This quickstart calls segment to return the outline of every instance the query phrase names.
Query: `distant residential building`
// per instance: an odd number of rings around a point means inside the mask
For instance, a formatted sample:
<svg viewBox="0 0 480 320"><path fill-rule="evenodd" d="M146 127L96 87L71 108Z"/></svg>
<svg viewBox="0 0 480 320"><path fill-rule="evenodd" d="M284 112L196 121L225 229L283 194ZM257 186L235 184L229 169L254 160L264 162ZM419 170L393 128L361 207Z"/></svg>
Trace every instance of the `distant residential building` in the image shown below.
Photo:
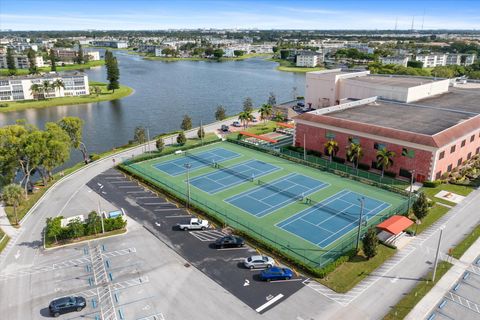
<svg viewBox="0 0 480 320"><path fill-rule="evenodd" d="M21 53L22 53L30 48L35 51L38 51L38 47L36 44L24 43L12 43L7 46L11 48L16 51L14 52Z"/></svg>
<svg viewBox="0 0 480 320"><path fill-rule="evenodd" d="M380 62L383 64L389 64L400 65L406 67L409 60L409 57L403 56L390 56L386 57L380 57Z"/></svg>
<svg viewBox="0 0 480 320"><path fill-rule="evenodd" d="M60 60L63 61L74 61L78 54L78 51L70 48L55 48L57 49L53 49L56 57ZM88 59L92 61L96 61L100 60L100 55L99 51L91 51L83 50L83 54L88 56Z"/></svg>
<svg viewBox="0 0 480 320"><path fill-rule="evenodd" d="M15 54L13 56L15 63L15 65L17 69L28 69L30 66L29 60L27 56L28 55L19 55ZM1 54L0 57L0 69L4 69L8 68L6 54ZM37 67L44 67L44 61L42 56L36 56L35 58L35 62Z"/></svg>
<svg viewBox="0 0 480 320"><path fill-rule="evenodd" d="M163 50L168 48L169 49L175 49L175 48L168 45L157 45L156 47L155 45L155 50L154 52L156 57L162 57L167 56L161 52L163 51Z"/></svg>
<svg viewBox="0 0 480 320"><path fill-rule="evenodd" d="M138 47L138 52L149 53L155 53L155 51L158 46L159 45L147 44L140 44Z"/></svg>
<svg viewBox="0 0 480 320"><path fill-rule="evenodd" d="M41 75L31 76L33 75L25 76L0 77L0 101L16 101L59 97L89 95L89 86L88 77L86 74L79 72L65 72L63 73L52 73ZM46 92L42 90L37 93L31 91L32 85L36 84L42 86L45 81L49 81L51 84L60 79L63 83L65 88L61 88L51 89Z"/></svg>
<svg viewBox="0 0 480 320"><path fill-rule="evenodd" d="M98 46L116 48L120 49L123 48L128 48L128 44L126 41L114 40L95 40L97 41L92 41L92 45L94 46Z"/></svg>
<svg viewBox="0 0 480 320"><path fill-rule="evenodd" d="M91 61L96 61L100 60L100 52L98 51L90 51L84 50L84 55L88 55L88 59Z"/></svg>
<svg viewBox="0 0 480 320"><path fill-rule="evenodd" d="M426 68L430 68L440 66L444 66L446 65L447 55L445 54L428 54L424 55L416 55L415 60L423 63L423 67Z"/></svg>
<svg viewBox="0 0 480 320"><path fill-rule="evenodd" d="M296 66L299 67L315 67L322 63L323 63L323 54L318 52L308 51L302 51L297 54L296 59Z"/></svg>
<svg viewBox="0 0 480 320"><path fill-rule="evenodd" d="M475 62L476 56L475 54L448 54L446 60L446 64L449 65L464 65L466 66L471 65Z"/></svg>

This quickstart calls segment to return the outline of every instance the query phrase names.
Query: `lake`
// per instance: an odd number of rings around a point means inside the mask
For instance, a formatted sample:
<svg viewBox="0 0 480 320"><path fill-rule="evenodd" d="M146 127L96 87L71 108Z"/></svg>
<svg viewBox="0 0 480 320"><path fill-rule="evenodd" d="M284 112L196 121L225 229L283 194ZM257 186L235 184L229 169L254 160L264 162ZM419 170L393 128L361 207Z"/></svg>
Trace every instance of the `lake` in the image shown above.
<svg viewBox="0 0 480 320"><path fill-rule="evenodd" d="M119 63L121 83L131 87L136 91L130 96L119 100L85 104L26 110L8 113L0 113L0 126L14 123L18 119L23 119L42 128L46 122L55 121L65 116L75 116L85 120L84 133L84 140L90 153L98 153L128 143L133 137L133 131L136 126L144 126L149 128L151 136L162 133L178 130L183 117L186 113L192 118L194 126L214 121L214 113L218 105L224 105L228 114L236 114L242 110L242 103L245 97L251 97L256 106L266 102L271 91L275 94L279 102L293 99L293 87L297 87L297 95L304 95L305 75L278 71L275 69L276 63L259 58L254 58L241 61L213 62L207 61L183 61L169 62L144 60L139 56L120 51L114 51ZM105 66L86 70L90 81L99 81L106 82ZM80 152L73 152L70 164L81 161Z"/></svg>

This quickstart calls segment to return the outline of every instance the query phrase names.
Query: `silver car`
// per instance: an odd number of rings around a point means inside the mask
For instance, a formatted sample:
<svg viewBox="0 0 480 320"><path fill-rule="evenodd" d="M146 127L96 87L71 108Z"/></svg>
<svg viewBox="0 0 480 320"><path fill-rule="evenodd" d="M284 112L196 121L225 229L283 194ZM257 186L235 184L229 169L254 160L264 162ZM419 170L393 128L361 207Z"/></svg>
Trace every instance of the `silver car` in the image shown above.
<svg viewBox="0 0 480 320"><path fill-rule="evenodd" d="M245 267L250 269L257 268L269 268L275 265L274 261L271 257L259 255L255 255L249 257L244 260L244 265Z"/></svg>

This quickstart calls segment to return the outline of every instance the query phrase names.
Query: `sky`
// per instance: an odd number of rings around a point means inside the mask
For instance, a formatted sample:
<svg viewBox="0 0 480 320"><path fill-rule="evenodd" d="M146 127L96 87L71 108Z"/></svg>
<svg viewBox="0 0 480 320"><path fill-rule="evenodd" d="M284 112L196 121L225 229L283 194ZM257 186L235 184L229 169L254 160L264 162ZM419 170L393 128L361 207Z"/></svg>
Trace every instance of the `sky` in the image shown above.
<svg viewBox="0 0 480 320"><path fill-rule="evenodd" d="M0 0L0 29L25 30L147 30L208 28L223 29L316 29L320 30L337 29L394 29L397 23L397 29L410 29L414 18L414 28L418 30L425 29L480 29L480 0L437 0L433 1L419 0L359 0L355 1L343 0L278 0L274 1L264 0L251 1L223 0L216 1L148 0Z"/></svg>

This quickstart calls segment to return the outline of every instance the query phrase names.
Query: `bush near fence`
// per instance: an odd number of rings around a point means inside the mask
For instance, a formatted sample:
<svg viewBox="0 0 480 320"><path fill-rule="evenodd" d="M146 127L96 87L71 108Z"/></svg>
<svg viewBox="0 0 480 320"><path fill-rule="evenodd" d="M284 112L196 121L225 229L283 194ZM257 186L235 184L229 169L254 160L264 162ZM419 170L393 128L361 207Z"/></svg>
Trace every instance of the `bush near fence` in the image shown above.
<svg viewBox="0 0 480 320"><path fill-rule="evenodd" d="M228 208L208 200L206 196L191 189L190 198L190 206L203 212L208 216L219 222L223 225L228 225L240 232L246 235L269 250L280 255L290 262L294 263L310 273L318 277L324 277L333 267L328 266L344 256L349 256L348 253L356 247L356 233L353 233L343 238L327 250L319 248L314 250L312 247L297 248L281 235L280 236L268 228L262 227L257 224L245 222L230 214ZM139 167L134 167L130 166L134 162L128 161L119 166L120 169L132 175L142 182L155 188L158 188L170 196L182 202L186 202L187 198L187 194L186 189L176 185L166 183L157 177L153 176L147 171ZM381 222L395 214L406 214L407 210L407 201L398 206L390 208L386 213L376 216L370 220L367 226L361 226L364 231L369 227L375 225ZM290 160L290 157L280 154L281 157ZM294 162L304 163L303 160ZM376 184L372 182L371 185Z"/></svg>

